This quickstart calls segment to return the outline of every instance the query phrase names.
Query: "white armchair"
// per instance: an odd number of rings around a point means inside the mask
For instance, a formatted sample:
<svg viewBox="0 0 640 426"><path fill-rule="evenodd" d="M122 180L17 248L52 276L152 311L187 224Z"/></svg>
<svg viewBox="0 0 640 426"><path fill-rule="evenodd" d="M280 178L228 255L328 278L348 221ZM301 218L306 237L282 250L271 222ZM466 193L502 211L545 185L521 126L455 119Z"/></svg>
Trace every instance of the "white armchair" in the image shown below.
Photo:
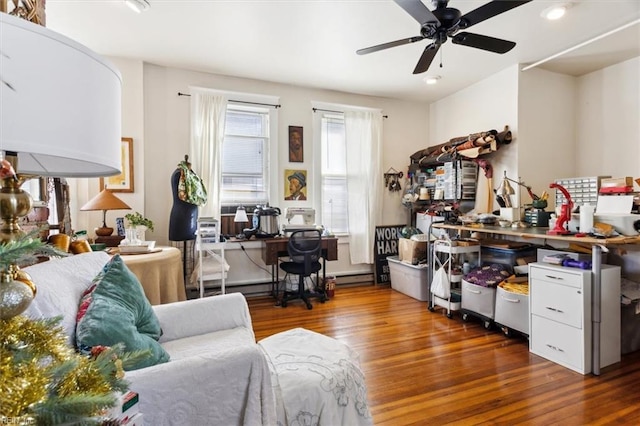
<svg viewBox="0 0 640 426"><path fill-rule="evenodd" d="M144 415L144 423L150 425L268 425L276 423L275 404L268 364L262 351L256 343L247 302L240 293L153 306L163 331L160 343L171 356L170 362L127 372L126 377L131 382L131 389L139 393L141 411ZM34 318L62 316L62 324L72 345L75 339L75 320L81 295L110 257L105 252L92 252L42 263L25 269L31 276L38 289L38 294L25 314Z"/></svg>

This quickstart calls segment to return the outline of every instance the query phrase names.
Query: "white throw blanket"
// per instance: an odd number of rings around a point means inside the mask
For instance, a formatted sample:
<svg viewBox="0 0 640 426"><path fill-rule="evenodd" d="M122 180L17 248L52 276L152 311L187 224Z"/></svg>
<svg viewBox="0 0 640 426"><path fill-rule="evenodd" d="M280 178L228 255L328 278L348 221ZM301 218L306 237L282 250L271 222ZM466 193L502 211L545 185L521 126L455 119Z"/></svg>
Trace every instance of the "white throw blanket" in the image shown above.
<svg viewBox="0 0 640 426"><path fill-rule="evenodd" d="M340 426L373 425L367 401L367 393L364 377L359 367L359 355L346 345L335 339L301 328L297 328L268 337L259 342L269 361L277 406L278 424L285 425Z"/></svg>

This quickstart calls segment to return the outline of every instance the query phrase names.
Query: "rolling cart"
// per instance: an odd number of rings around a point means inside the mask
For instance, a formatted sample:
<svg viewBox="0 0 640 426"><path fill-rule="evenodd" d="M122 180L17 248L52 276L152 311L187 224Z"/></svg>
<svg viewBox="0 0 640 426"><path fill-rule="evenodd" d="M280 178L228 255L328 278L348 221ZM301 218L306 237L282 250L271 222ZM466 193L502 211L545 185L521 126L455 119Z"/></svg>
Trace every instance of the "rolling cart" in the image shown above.
<svg viewBox="0 0 640 426"><path fill-rule="evenodd" d="M444 283L450 287L444 289L444 293L437 290L432 283L431 288L431 297L429 310L433 312L437 306L447 309L447 318L452 318L452 311L459 311L461 307L461 291L460 284L462 280L462 273L454 274L453 272L456 267L462 264L462 259L468 255L472 254L477 256L477 264L480 264L481 249L479 244L471 245L458 245L459 242L444 239L434 240L432 247L432 262L433 272L432 276L435 277L442 268L447 278Z"/></svg>

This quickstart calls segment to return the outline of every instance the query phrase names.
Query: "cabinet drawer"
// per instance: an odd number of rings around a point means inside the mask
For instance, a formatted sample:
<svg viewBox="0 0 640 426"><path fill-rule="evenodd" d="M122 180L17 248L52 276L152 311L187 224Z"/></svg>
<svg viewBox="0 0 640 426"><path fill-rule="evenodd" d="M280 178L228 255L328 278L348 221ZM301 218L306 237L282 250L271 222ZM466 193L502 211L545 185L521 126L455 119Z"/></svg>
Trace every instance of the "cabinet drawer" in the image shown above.
<svg viewBox="0 0 640 426"><path fill-rule="evenodd" d="M530 283L530 291L531 313L565 324L578 328L583 328L583 311L584 296L582 293L582 289L539 281L532 281Z"/></svg>
<svg viewBox="0 0 640 426"><path fill-rule="evenodd" d="M583 276L582 271L578 274L565 271L559 268L550 268L530 267L530 281L537 281L537 280L560 284L567 286L578 287L582 287L583 283Z"/></svg>
<svg viewBox="0 0 640 426"><path fill-rule="evenodd" d="M584 374L590 372L591 368L585 369L583 330L577 329L536 315L532 315L531 320L530 351L538 355Z"/></svg>

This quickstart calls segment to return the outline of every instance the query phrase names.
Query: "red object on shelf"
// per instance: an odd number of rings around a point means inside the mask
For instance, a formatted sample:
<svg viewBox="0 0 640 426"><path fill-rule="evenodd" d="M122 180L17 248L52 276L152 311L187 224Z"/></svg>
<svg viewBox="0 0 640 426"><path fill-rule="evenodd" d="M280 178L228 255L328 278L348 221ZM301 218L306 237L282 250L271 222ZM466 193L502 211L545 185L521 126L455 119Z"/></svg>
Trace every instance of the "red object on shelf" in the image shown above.
<svg viewBox="0 0 640 426"><path fill-rule="evenodd" d="M599 193L602 194L612 194L629 193L633 192L633 187L629 186L625 186L621 187L604 187L600 188Z"/></svg>
<svg viewBox="0 0 640 426"><path fill-rule="evenodd" d="M552 235L561 235L570 234L570 232L565 228L565 224L570 220L570 215L573 208L573 203L571 197L569 193L563 186L556 183L552 183L548 186L551 188L555 188L561 191L566 198L565 202L561 205L561 212L560 216L556 219L555 225L553 229L547 231L547 234Z"/></svg>

